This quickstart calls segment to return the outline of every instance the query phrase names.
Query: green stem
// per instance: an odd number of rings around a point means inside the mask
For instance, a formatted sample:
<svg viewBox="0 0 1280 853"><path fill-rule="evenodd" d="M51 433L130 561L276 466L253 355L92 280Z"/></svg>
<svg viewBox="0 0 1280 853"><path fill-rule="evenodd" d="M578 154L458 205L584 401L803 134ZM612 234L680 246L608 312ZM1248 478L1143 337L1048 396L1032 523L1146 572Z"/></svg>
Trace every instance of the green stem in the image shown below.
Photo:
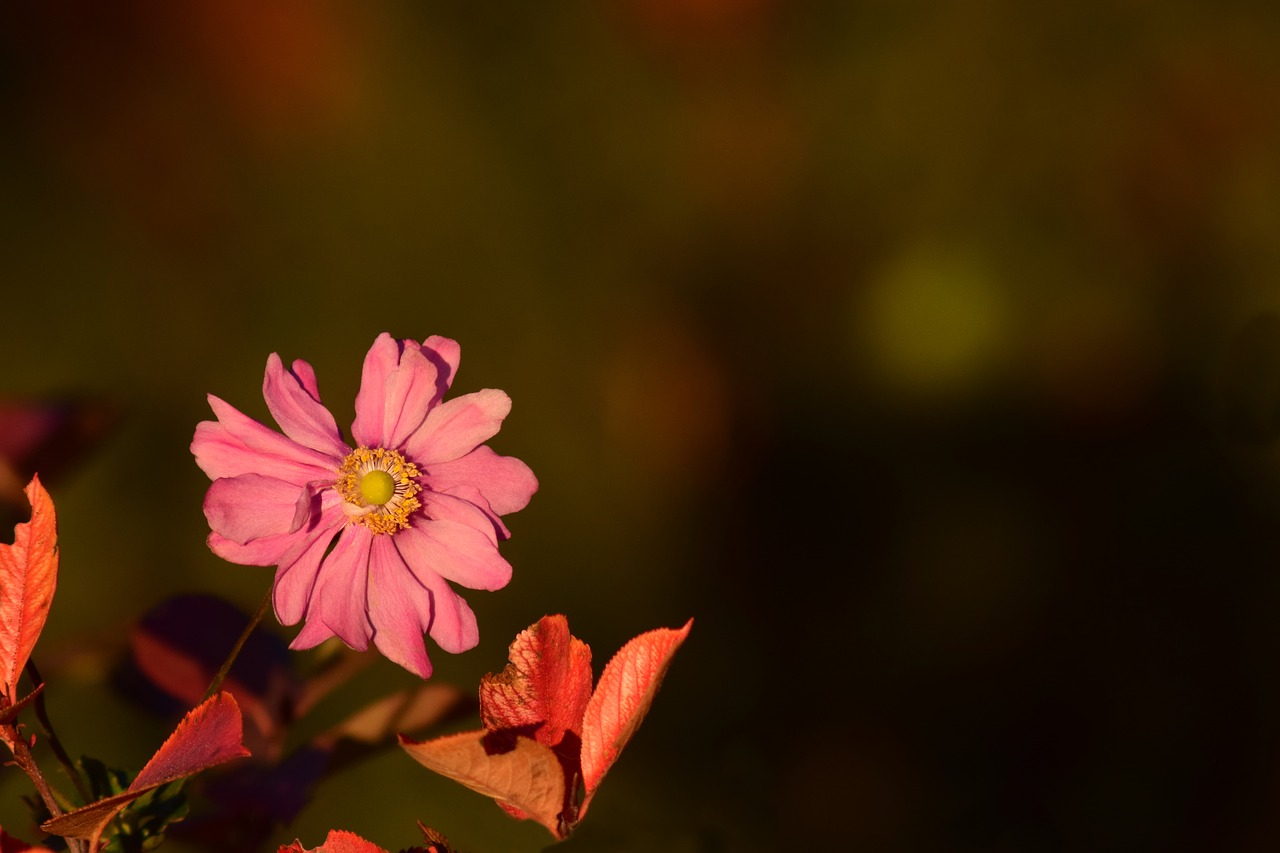
<svg viewBox="0 0 1280 853"><path fill-rule="evenodd" d="M267 593L234 645L229 655L215 675L204 696L204 701L217 693L247 640L264 616L272 600L272 589L268 589Z"/></svg>

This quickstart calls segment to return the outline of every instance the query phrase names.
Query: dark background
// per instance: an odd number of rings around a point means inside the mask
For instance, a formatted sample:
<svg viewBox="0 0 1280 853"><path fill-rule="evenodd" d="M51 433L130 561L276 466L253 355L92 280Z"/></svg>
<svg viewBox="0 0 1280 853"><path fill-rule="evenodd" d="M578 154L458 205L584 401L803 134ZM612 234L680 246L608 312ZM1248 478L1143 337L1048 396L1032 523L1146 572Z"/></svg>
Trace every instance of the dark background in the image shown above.
<svg viewBox="0 0 1280 853"><path fill-rule="evenodd" d="M544 613L563 612L602 664L630 635L696 618L649 718L565 850L1274 850L1280 841L1277 429L1280 409L1280 24L1274 3L1082 3L693 0L488 4L85 0L7 3L0 17L0 262L4 396L85 400L114 425L51 484L64 545L59 593L37 656L50 682L48 701L71 749L137 768L168 730L109 689L106 674L134 618L174 591L216 591L252 609L271 572L221 563L204 548L203 478L186 450L208 391L265 420L259 378L269 352L312 362L327 404L347 427L364 353L377 334L454 336L464 347L457 392L501 386L516 404L494 448L528 461L542 485L503 550L517 570L506 591L468 596L481 621L481 646L457 658L434 652L439 677L468 687L503 664L509 639ZM505 820L493 805L390 752L326 787L282 839L318 845L329 827L348 828L392 849L413 843L420 818L469 851L540 849L543 830ZM327 723L410 676L383 661L319 716ZM0 771L0 823L34 840L17 799L27 780Z"/></svg>

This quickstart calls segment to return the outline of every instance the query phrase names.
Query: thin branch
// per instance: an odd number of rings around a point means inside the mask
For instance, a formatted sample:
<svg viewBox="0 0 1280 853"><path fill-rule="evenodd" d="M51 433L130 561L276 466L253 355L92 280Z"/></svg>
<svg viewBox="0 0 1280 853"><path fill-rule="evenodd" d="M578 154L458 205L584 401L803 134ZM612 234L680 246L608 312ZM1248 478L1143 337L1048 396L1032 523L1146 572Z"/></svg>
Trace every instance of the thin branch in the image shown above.
<svg viewBox="0 0 1280 853"><path fill-rule="evenodd" d="M77 767L66 752L57 736L46 708L43 691L40 691L34 701L35 713L49 745L59 763L70 778L82 800L86 804L92 801L92 797ZM29 658L26 665L27 672L34 685L39 685L44 683L33 659Z"/></svg>
<svg viewBox="0 0 1280 853"><path fill-rule="evenodd" d="M60 816L64 813L58 801L59 797L45 779L31 752L27 739L23 736L16 725L9 727L12 737L8 742L16 763L30 779L48 810L52 819ZM65 838L69 849L75 853L86 853L87 842L80 839Z"/></svg>
<svg viewBox="0 0 1280 853"><path fill-rule="evenodd" d="M204 695L206 700L217 693L247 640L264 616L272 600L272 589L269 588L266 595L233 647L229 655L215 675Z"/></svg>

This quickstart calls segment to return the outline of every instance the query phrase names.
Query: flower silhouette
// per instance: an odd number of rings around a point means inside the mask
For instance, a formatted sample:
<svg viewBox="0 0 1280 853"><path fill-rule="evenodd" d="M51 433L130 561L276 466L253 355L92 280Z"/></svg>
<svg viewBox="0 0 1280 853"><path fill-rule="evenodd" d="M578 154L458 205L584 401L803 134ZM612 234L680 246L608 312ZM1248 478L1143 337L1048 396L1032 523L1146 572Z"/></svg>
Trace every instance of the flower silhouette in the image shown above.
<svg viewBox="0 0 1280 853"><path fill-rule="evenodd" d="M504 391L488 389L443 401L457 370L461 351L456 341L434 335L421 343L379 335L365 359L351 432L354 448L346 443L320 397L313 368L299 359L287 370L276 353L267 360L263 392L268 408L284 434L265 427L211 394L209 401L217 420L199 423L191 448L199 466L213 481L204 500L211 550L233 564L276 566L273 605L281 624L305 623L290 648L306 650L335 635L353 649L364 650L371 639L383 655L425 679L433 671L422 637L426 633L446 652L457 653L476 646L479 634L473 611L448 582L472 589L498 590L510 580L512 566L498 553L498 542L510 535L500 516L523 509L538 486L533 473L521 460L498 455L483 443L497 433L512 404Z"/></svg>

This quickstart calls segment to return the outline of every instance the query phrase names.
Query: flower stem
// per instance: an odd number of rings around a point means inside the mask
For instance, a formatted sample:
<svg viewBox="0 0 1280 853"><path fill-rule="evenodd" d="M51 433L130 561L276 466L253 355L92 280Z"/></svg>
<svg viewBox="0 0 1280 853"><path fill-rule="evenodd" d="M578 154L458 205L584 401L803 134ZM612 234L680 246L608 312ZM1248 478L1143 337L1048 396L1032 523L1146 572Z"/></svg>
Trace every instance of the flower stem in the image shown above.
<svg viewBox="0 0 1280 853"><path fill-rule="evenodd" d="M250 635L263 618L272 600L272 589L268 588L267 593L241 634L221 667L214 677L205 693L204 698L206 700L217 693Z"/></svg>
<svg viewBox="0 0 1280 853"><path fill-rule="evenodd" d="M43 690L34 699L35 713L49 745L59 763L71 780L84 803L91 803L92 797L84 782L79 770L66 752L57 736L46 708ZM27 672L33 684L37 687L44 683L33 659L29 658L26 665Z"/></svg>

